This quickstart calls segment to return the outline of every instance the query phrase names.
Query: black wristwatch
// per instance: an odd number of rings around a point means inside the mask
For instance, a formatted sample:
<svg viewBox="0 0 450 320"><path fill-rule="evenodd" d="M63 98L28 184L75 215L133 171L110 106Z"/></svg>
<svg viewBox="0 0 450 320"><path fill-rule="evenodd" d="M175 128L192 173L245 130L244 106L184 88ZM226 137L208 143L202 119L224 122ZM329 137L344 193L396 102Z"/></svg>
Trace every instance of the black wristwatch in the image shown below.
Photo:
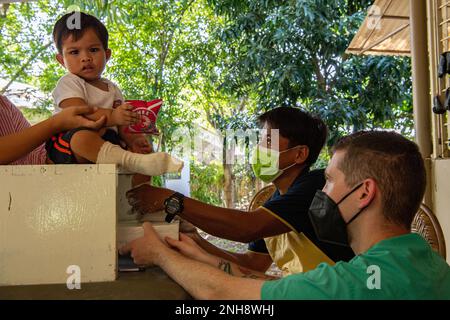
<svg viewBox="0 0 450 320"><path fill-rule="evenodd" d="M175 215L178 215L183 211L184 207L183 205L184 195L180 193L176 192L164 201L166 215L165 220L166 222L170 223L174 219Z"/></svg>

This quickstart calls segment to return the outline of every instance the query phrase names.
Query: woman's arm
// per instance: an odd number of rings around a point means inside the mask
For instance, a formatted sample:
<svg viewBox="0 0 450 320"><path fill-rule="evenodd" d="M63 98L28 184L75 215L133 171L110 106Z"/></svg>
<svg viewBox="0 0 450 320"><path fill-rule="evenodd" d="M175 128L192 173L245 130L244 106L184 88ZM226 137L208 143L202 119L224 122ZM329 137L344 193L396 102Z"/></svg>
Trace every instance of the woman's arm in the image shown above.
<svg viewBox="0 0 450 320"><path fill-rule="evenodd" d="M26 155L44 142L56 133L82 126L97 129L101 128L104 124L105 118L101 117L96 121L92 121L85 118L84 116L92 113L97 109L87 106L81 106L64 110L56 115L42 122L15 134L0 137L0 164L7 164L16 160Z"/></svg>
<svg viewBox="0 0 450 320"><path fill-rule="evenodd" d="M89 114L85 115L86 118L95 121L99 119L104 116L105 118L106 116L106 121L105 126L111 126L115 124L111 124L111 116L113 109L108 109L98 108L95 110L96 111ZM71 107L80 106L88 106L88 105L84 99L80 98L69 98L64 100L59 104L59 108L64 109Z"/></svg>

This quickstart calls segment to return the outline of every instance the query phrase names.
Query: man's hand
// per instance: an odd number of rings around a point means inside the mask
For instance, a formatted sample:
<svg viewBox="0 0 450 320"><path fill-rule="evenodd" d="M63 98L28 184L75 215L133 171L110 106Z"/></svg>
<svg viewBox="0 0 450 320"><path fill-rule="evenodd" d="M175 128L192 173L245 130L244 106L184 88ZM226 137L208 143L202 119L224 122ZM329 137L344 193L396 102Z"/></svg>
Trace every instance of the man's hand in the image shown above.
<svg viewBox="0 0 450 320"><path fill-rule="evenodd" d="M208 264L214 267L216 267L221 259L210 254L200 247L193 239L186 235L180 232L180 241L176 240L166 237L166 242L172 247L176 249L185 256L192 259Z"/></svg>
<svg viewBox="0 0 450 320"><path fill-rule="evenodd" d="M222 270L188 258L174 251L164 244L154 230L150 223L144 223L144 237L135 240L127 244L119 250L121 254L125 254L130 253L136 265L142 266L155 265L160 267L175 281L188 291L194 298L201 299L261 299L261 288L264 282L238 278L225 274Z"/></svg>
<svg viewBox="0 0 450 320"><path fill-rule="evenodd" d="M53 117L53 120L57 129L56 132L64 131L80 127L84 127L91 128L97 130L104 126L106 122L106 118L107 117L103 116L96 121L89 120L83 116L88 115L96 112L97 108L86 106L72 106L74 107L65 108L60 112Z"/></svg>
<svg viewBox="0 0 450 320"><path fill-rule="evenodd" d="M144 185L138 187L130 190L127 192L126 196L130 205L133 207L133 211L135 211L142 215L153 212L160 211L164 208L164 202L169 196L173 194L173 191L144 184Z"/></svg>
<svg viewBox="0 0 450 320"><path fill-rule="evenodd" d="M119 249L120 254L126 254L130 253L133 259L135 264L141 266L158 265L159 259L162 254L164 254L164 251L170 250L161 240L151 224L148 222L143 223L144 232L144 236L133 241L125 245Z"/></svg>
<svg viewBox="0 0 450 320"><path fill-rule="evenodd" d="M128 146L130 151L136 153L144 154L148 154L152 152L152 148L151 146L144 135L138 135L133 139L129 142Z"/></svg>
<svg viewBox="0 0 450 320"><path fill-rule="evenodd" d="M138 114L136 112L132 111L134 107L126 103L119 106L112 111L110 121L111 125L122 126L126 126L138 123L140 122L140 118Z"/></svg>

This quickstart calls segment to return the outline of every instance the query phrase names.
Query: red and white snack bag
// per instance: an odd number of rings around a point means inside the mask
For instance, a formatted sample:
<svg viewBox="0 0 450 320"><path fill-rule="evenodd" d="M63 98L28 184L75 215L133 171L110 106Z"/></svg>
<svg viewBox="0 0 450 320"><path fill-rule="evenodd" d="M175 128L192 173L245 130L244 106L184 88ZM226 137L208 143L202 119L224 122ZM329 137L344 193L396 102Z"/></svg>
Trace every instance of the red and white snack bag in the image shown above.
<svg viewBox="0 0 450 320"><path fill-rule="evenodd" d="M151 101L137 100L126 100L126 102L134 107L133 111L138 113L141 118L141 122L133 125L128 126L125 130L125 132L130 133L142 133L158 135L159 133L156 127L157 116L160 109L163 103L162 99L156 99Z"/></svg>

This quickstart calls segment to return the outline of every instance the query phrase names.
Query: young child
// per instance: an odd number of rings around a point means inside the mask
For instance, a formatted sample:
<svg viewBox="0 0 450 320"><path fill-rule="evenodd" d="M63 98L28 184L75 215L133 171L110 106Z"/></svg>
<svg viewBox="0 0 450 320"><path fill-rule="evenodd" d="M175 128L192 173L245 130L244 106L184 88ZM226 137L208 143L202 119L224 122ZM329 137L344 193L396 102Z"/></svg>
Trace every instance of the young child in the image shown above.
<svg viewBox="0 0 450 320"><path fill-rule="evenodd" d="M57 134L47 141L46 146L49 159L55 163L103 163L118 164L133 172L151 176L180 171L184 163L166 153L151 153L151 148L143 134L128 134L123 131L126 126L139 122L139 116L132 111L132 106L124 103L124 99L120 90L115 84L101 76L104 70L106 63L111 58L111 51L108 47L108 32L106 28L96 17L80 12L73 12L65 15L56 22L53 32L53 38L58 51L56 58L61 65L67 69L68 73L59 80L53 94L56 111L76 106L85 105L98 108L95 112L85 117L94 120L104 119L105 123L104 127L98 131L87 128L79 128ZM127 151L120 147L123 143L131 151Z"/></svg>

